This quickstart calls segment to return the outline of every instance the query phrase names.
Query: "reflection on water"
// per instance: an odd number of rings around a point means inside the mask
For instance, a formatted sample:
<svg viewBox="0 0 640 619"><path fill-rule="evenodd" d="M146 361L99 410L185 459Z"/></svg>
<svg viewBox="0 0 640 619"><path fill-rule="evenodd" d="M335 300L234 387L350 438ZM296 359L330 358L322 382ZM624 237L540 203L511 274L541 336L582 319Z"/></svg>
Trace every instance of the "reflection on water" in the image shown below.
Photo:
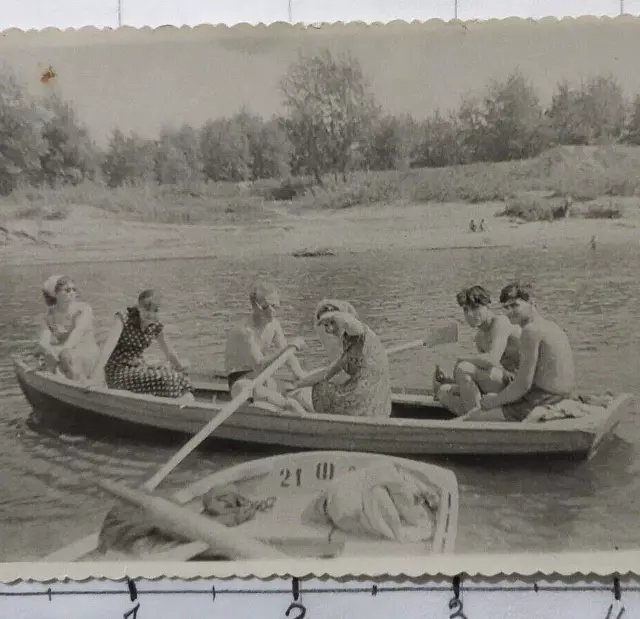
<svg viewBox="0 0 640 619"><path fill-rule="evenodd" d="M385 343L420 337L430 328L459 315L454 296L457 288L479 282L496 292L508 280L520 278L531 280L539 294L539 307L566 327L575 348L579 386L586 391L606 390L640 392L639 356L635 353L640 336L640 298L637 274L640 268L640 247L598 247L597 254L579 250L518 250L410 251L376 252L311 259L276 257L266 261L192 260L57 266L75 279L83 299L93 303L98 338L105 336L114 312L133 302L142 287L161 288L167 303L161 313L178 351L197 367L222 367L224 337L231 320L246 309L247 293L255 274L271 278L281 289L283 323L288 334L303 334L309 343L302 357L312 366L323 361L310 321L317 301L325 296L349 299ZM149 477L176 451L180 443L150 442L143 436L121 439L47 433L27 423L31 412L14 379L9 357L35 339L42 310L40 285L51 272L41 267L0 268L0 354L0 545L0 561L34 558L92 531L100 522L107 506L104 495L96 490L96 479L107 478L137 484ZM461 496L460 527L457 546L458 552L544 551L623 548L640 543L637 524L640 513L639 457L640 434L634 417L621 424L615 440L591 463L570 463L531 459L525 463L475 460L447 462L459 477ZM435 362L449 366L462 350L471 348L471 332L463 328L460 346L407 352L393 358L392 367L395 383L416 386L428 382ZM256 456L227 447L193 455L162 484L166 492L208 473Z"/></svg>

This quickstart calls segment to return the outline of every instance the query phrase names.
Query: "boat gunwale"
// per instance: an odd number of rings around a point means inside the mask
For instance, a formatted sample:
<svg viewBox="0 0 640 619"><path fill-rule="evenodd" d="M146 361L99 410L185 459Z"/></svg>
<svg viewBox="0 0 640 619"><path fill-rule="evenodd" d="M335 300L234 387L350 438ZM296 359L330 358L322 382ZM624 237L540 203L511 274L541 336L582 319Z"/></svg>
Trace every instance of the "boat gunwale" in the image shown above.
<svg viewBox="0 0 640 619"><path fill-rule="evenodd" d="M257 415L304 423L331 422L332 425L375 427L388 429L397 428L440 429L491 432L502 432L507 431L519 433L582 432L592 435L597 435L601 427L606 426L610 418L627 399L634 399L632 394L624 392L617 395L606 408L598 406L593 413L580 418L559 419L542 422L533 422L487 421L483 422L432 419L351 417L347 416L315 413L308 413L303 416L293 412L281 410L267 403L255 403L242 405L236 413L236 417ZM99 414L91 405L92 400L97 396L107 397L130 402L143 402L156 405L164 409L179 411L183 414L185 410L220 412L221 407L213 403L198 403L180 404L169 399L156 396L100 387L85 388L81 385L64 377L28 367L22 359L14 359L14 366L19 367L27 382L29 374L35 375L42 381L59 385L80 394L89 411ZM31 387L42 393L44 391L30 384ZM45 395L58 399L45 390ZM600 413L598 408L606 412Z"/></svg>

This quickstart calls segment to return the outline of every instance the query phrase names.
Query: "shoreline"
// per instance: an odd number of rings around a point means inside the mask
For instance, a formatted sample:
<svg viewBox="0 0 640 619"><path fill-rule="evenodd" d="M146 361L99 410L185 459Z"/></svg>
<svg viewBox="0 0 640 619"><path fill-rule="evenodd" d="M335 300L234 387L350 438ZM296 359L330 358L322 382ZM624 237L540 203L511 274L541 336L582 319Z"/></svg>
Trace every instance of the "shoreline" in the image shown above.
<svg viewBox="0 0 640 619"><path fill-rule="evenodd" d="M93 207L74 206L66 220L38 222L31 220L16 220L10 223L11 238L0 246L0 259L5 266L34 266L44 264L69 264L169 260L173 259L244 258L266 255L289 255L302 250L318 251L329 250L335 258L341 254L405 249L430 251L539 247L543 249L560 246L588 247L592 235L602 244L637 242L640 238L640 213L632 213L615 220L573 218L552 222L517 223L494 215L503 206L499 203L465 204L432 203L428 204L397 204L361 206L338 210L295 210L293 205L269 209L269 217L258 222L218 225L159 224L122 220ZM471 233L468 229L469 219L485 219L487 231ZM35 237L47 239L36 245ZM316 259L312 256L297 259Z"/></svg>

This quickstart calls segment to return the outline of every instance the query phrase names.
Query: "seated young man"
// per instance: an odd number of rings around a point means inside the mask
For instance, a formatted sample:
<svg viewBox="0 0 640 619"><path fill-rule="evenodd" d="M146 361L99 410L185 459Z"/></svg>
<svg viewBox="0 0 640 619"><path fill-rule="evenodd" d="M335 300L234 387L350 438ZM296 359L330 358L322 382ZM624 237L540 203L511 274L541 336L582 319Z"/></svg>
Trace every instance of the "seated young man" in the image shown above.
<svg viewBox="0 0 640 619"><path fill-rule="evenodd" d="M491 301L489 292L481 286L476 285L462 290L456 295L457 303L463 310L467 323L476 330L475 342L478 354L458 359L454 367L453 381L442 380L437 369L434 378L434 395L449 410L460 417L479 406L482 394L497 392L507 386L516 374L519 363L519 347L520 327L512 323L507 316L495 313L490 309Z"/></svg>
<svg viewBox="0 0 640 619"><path fill-rule="evenodd" d="M485 394L480 401L480 406L458 419L478 421L523 421L536 407L553 405L571 396L574 386L574 359L567 334L555 323L541 316L536 307L533 293L530 286L512 283L501 290L500 301L507 315L512 322L521 326L519 368L512 382L498 393Z"/></svg>
<svg viewBox="0 0 640 619"><path fill-rule="evenodd" d="M255 285L250 293L251 315L239 321L229 332L226 344L225 362L231 396L236 397L263 369L267 367L288 344L280 322L276 316L276 310L280 304L278 293L273 285L259 282ZM254 390L254 397L258 400L265 400L275 406L304 413L304 408L294 399L282 395L275 380L270 378ZM306 375L297 358L293 355L288 358L287 363L297 379L303 379ZM303 340L297 337L292 343L299 349L303 346ZM267 354L274 343L277 347L274 353Z"/></svg>

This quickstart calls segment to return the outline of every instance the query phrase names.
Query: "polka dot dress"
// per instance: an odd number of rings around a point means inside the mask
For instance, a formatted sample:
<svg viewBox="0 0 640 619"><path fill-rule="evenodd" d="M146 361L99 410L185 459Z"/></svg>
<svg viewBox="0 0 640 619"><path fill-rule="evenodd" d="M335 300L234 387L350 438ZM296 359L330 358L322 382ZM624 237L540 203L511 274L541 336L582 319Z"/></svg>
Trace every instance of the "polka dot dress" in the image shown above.
<svg viewBox="0 0 640 619"><path fill-rule="evenodd" d="M137 307L129 307L124 316L120 311L117 315L123 320L123 329L117 344L105 367L105 378L109 388L125 390L137 393L151 394L155 396L177 398L192 390L189 378L182 373L168 367L157 368L149 366L144 360L143 353L161 332L163 328L162 324L157 322L149 325L143 330L141 326L139 313Z"/></svg>

